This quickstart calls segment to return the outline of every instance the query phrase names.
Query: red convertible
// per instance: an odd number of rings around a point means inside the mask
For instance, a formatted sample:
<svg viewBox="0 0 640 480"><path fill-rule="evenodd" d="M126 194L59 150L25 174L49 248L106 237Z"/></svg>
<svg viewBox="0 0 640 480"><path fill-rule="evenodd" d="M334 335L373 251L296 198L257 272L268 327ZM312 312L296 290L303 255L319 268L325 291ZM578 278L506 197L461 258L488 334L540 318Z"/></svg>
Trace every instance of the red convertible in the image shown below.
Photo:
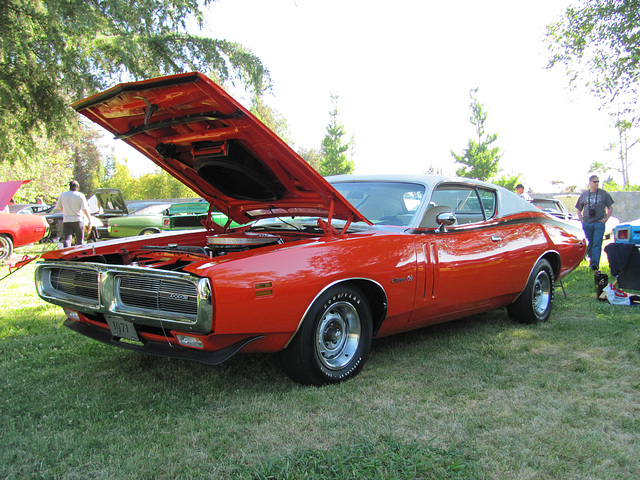
<svg viewBox="0 0 640 480"><path fill-rule="evenodd" d="M502 187L468 179L433 176L343 176L324 179L295 152L215 83L196 72L119 85L73 105L75 109L142 153L203 197L212 207L230 218L225 226L205 220L204 229L109 241L46 253L35 274L38 293L45 300L65 308L68 327L95 340L150 354L220 364L238 352L280 352L284 370L296 381L316 385L342 381L358 374L367 359L373 339L503 307L516 322L546 322L552 309L555 283L573 270L584 259L585 243L581 230L548 215ZM392 163L392 149L384 149ZM231 221L245 226L231 229Z"/></svg>
<svg viewBox="0 0 640 480"><path fill-rule="evenodd" d="M38 215L11 213L5 211L5 208L20 186L31 181L28 180L24 181L14 181L0 182L0 261L7 259L11 256L14 247L18 247L38 242L47 234L48 225L44 217Z"/></svg>

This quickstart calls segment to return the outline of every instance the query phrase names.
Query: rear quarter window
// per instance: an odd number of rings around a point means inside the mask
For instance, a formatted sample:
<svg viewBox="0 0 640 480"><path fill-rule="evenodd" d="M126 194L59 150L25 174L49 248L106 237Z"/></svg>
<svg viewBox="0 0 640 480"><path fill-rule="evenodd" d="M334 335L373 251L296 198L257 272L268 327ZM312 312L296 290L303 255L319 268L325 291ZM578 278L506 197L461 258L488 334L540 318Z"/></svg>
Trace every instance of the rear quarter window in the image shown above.
<svg viewBox="0 0 640 480"><path fill-rule="evenodd" d="M465 224L482 222L493 217L496 211L497 195L494 190L470 185L454 184L442 184L437 187L433 194L430 202L430 206L447 206L457 216L457 224Z"/></svg>

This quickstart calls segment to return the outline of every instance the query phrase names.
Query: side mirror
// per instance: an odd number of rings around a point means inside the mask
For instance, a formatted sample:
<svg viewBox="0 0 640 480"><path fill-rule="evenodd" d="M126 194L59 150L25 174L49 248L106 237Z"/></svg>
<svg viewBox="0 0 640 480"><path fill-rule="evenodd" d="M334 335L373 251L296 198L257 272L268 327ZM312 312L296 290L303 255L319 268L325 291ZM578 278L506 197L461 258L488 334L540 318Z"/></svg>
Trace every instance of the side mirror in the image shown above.
<svg viewBox="0 0 640 480"><path fill-rule="evenodd" d="M447 206L430 206L427 210L418 228L424 228L433 229L438 228L440 224L437 220L438 215L448 212L452 211L451 207Z"/></svg>
<svg viewBox="0 0 640 480"><path fill-rule="evenodd" d="M437 215L436 220L439 226L438 229L439 232L443 232L445 229L445 227L454 225L457 221L456 215L452 212L444 212Z"/></svg>

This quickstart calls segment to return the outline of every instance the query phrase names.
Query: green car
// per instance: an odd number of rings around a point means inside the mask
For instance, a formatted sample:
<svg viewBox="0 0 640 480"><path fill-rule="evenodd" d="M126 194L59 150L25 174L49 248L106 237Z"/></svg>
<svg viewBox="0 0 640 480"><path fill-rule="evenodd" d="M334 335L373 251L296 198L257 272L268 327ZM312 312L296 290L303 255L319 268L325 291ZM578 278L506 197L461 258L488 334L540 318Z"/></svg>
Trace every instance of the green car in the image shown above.
<svg viewBox="0 0 640 480"><path fill-rule="evenodd" d="M109 237L116 238L150 234L158 233L165 230L178 230L203 228L201 221L207 218L209 203L202 201L197 202L167 203L155 203L147 205L126 216L111 218L109 222ZM220 212L212 212L212 220L224 226L228 218ZM239 226L234 221L231 226Z"/></svg>
<svg viewBox="0 0 640 480"><path fill-rule="evenodd" d="M187 203L173 204L163 219L162 230L166 231L192 229L203 228L202 220L206 220L209 207L208 202L185 202ZM211 219L216 223L224 227L229 218L222 213L214 211L211 215ZM230 228L241 226L235 222L232 222Z"/></svg>
<svg viewBox="0 0 640 480"><path fill-rule="evenodd" d="M117 238L157 233L162 230L163 220L163 216L168 209L173 205L169 203L152 203L141 208L126 216L116 217L109 219L108 235L112 238Z"/></svg>

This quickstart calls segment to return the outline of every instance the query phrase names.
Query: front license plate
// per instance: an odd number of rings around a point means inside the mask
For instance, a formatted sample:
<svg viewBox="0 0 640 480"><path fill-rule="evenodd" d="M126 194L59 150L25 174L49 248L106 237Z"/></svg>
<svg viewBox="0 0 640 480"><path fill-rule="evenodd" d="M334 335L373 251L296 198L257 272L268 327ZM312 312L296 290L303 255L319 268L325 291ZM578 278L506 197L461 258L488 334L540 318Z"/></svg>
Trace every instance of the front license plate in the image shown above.
<svg viewBox="0 0 640 480"><path fill-rule="evenodd" d="M138 342L140 341L134 326L134 324L119 317L107 316L106 315L106 319L111 331L112 335L120 338L134 341Z"/></svg>

